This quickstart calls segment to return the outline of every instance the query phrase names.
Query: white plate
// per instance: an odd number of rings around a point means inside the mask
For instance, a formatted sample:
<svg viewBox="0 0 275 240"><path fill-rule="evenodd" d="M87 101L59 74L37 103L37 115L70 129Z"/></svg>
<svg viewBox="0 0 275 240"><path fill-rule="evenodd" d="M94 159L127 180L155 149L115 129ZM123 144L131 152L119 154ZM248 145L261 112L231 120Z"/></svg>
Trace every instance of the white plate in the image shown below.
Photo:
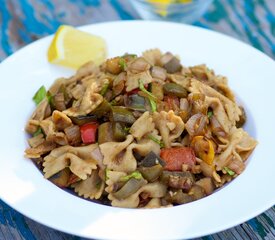
<svg viewBox="0 0 275 240"><path fill-rule="evenodd" d="M32 101L32 97L37 89L42 85L49 87L56 77L72 75L71 71L49 64L46 59L46 52L52 37L48 37L38 41L24 48L8 58L0 66L1 89L0 87L1 117L0 131L1 135L0 170L0 196L5 202L18 211L40 223L59 230L84 237L111 239L151 239L192 238L217 232L237 225L259 214L275 204L274 171L275 166L274 155L274 115L275 63L269 57L247 45L223 35L195 27L177 24L160 22L128 21L92 25L82 27L83 30L99 35L106 39L109 49L109 56L121 55L126 52L139 54L144 50L157 47L164 51L169 51L180 55L183 64L188 66L196 64L205 63L217 73L228 76L230 85L237 94L240 100L244 104L248 114L248 119L245 129L258 140L259 144L248 162L246 170L234 181L210 196L191 203L171 208L146 210L114 208L93 203L74 196L60 189L45 179L31 162L23 157L26 146L26 136L23 129L28 118L35 107Z"/></svg>

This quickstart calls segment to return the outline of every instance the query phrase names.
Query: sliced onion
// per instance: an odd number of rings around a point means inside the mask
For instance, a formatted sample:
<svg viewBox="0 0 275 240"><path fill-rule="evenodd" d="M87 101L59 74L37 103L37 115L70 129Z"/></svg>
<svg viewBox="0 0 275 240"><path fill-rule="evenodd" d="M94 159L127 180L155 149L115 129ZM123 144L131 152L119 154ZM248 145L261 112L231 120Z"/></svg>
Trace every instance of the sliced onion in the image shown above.
<svg viewBox="0 0 275 240"><path fill-rule="evenodd" d="M221 137L226 137L227 134L226 133L221 125L215 116L213 115L210 120L211 128L212 131L216 136Z"/></svg>
<svg viewBox="0 0 275 240"><path fill-rule="evenodd" d="M165 80L167 76L167 72L166 69L162 68L158 66L154 66L153 68L152 66L151 74L153 78L155 78L160 79L164 81Z"/></svg>
<svg viewBox="0 0 275 240"><path fill-rule="evenodd" d="M185 125L186 129L189 134L189 135L193 136L198 135L204 135L205 128L207 124L207 120L208 120L206 116L205 115L201 113L197 113L189 118Z"/></svg>
<svg viewBox="0 0 275 240"><path fill-rule="evenodd" d="M189 110L189 103L187 99L185 98L181 98L180 101L180 109L185 111L188 112Z"/></svg>

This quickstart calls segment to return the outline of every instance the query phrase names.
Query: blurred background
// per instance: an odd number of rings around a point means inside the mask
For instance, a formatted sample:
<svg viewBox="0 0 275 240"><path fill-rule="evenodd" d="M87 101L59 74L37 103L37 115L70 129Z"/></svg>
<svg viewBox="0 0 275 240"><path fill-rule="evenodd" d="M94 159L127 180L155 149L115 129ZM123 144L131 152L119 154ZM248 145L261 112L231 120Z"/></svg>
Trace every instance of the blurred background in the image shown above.
<svg viewBox="0 0 275 240"><path fill-rule="evenodd" d="M76 26L101 22L122 20L153 19L186 23L220 32L238 39L251 45L275 59L275 0L183 0L178 2L184 2L189 6L174 6L171 0L129 0L15 0L0 0L0 62L22 47L40 38L54 33L61 24L66 24ZM0 240L38 240L84 239L47 228L23 216L9 207L0 200ZM257 217L229 230L199 239L205 240L220 239L261 239L270 240L275 239L275 211L274 207Z"/></svg>

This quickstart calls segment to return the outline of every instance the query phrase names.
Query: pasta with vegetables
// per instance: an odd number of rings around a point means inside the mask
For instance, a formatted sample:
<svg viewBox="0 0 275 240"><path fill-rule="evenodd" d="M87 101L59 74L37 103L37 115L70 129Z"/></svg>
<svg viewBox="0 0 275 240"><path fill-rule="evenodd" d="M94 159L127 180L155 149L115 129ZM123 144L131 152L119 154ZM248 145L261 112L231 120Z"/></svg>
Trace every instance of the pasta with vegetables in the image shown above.
<svg viewBox="0 0 275 240"><path fill-rule="evenodd" d="M194 201L209 195L242 173L245 168L245 162L258 143L242 127L246 120L245 110L236 102L234 94L228 85L227 78L216 74L204 65L189 67L183 66L177 57L170 53L163 53L156 48L145 52L139 57L133 54L129 54L109 59L99 66L90 62L81 67L72 78L58 78L48 91L42 86L32 99L38 104L26 126L26 130L31 136L28 140L30 147L24 151L27 158L32 159L41 170L46 178L61 188L71 189L80 196L100 203L118 207L135 208L153 208L178 205Z"/></svg>

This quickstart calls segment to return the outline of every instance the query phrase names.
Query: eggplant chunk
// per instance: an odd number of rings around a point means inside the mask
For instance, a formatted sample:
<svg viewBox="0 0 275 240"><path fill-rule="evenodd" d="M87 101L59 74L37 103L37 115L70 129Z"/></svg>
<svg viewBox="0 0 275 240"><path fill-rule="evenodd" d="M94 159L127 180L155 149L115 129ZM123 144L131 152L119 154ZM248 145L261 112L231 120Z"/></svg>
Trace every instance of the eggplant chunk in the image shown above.
<svg viewBox="0 0 275 240"><path fill-rule="evenodd" d="M170 61L163 65L165 66L163 66L167 71L169 73L175 73L181 70L182 67L180 63L179 59L178 59L175 57L173 57Z"/></svg>
<svg viewBox="0 0 275 240"><path fill-rule="evenodd" d="M184 194L182 190L177 190L176 192L170 191L169 190L164 198L164 200L168 202L168 203L177 204L183 204L188 203L194 201L193 197L185 193Z"/></svg>
<svg viewBox="0 0 275 240"><path fill-rule="evenodd" d="M202 198L206 196L204 189L200 186L195 184L195 186L194 184L190 190L189 190L188 194L193 197L194 200L197 200Z"/></svg>
<svg viewBox="0 0 275 240"><path fill-rule="evenodd" d="M112 109L111 116L111 120L114 122L119 122L127 124L133 124L136 120L131 111L130 111L123 107L117 106L113 106Z"/></svg>
<svg viewBox="0 0 275 240"><path fill-rule="evenodd" d="M197 185L201 186L204 190L207 195L208 195L212 194L215 188L215 186L211 177L206 177L204 178L203 178L197 181L196 184Z"/></svg>
<svg viewBox="0 0 275 240"><path fill-rule="evenodd" d="M146 181L142 178L140 179L130 178L127 182L121 189L114 193L113 194L114 197L118 199L124 199L128 197L134 193L138 191L138 189L142 187L142 186L146 184Z"/></svg>
<svg viewBox="0 0 275 240"><path fill-rule="evenodd" d="M147 167L151 167L155 165L160 164L161 166L165 166L165 162L156 154L152 151L148 154L147 154L145 158L140 162L140 166Z"/></svg>
<svg viewBox="0 0 275 240"><path fill-rule="evenodd" d="M139 170L143 177L149 182L153 182L157 180L161 175L163 171L163 167L159 164L149 167L140 167Z"/></svg>
<svg viewBox="0 0 275 240"><path fill-rule="evenodd" d="M58 173L54 175L50 178L48 179L52 182L58 186L64 188L68 186L68 184L71 172L70 172L69 168L66 168L64 169Z"/></svg>
<svg viewBox="0 0 275 240"><path fill-rule="evenodd" d="M163 173L161 179L162 182L170 187L178 189L189 190L190 190L195 181L194 175L191 173L187 171L178 172L176 171L163 171Z"/></svg>

